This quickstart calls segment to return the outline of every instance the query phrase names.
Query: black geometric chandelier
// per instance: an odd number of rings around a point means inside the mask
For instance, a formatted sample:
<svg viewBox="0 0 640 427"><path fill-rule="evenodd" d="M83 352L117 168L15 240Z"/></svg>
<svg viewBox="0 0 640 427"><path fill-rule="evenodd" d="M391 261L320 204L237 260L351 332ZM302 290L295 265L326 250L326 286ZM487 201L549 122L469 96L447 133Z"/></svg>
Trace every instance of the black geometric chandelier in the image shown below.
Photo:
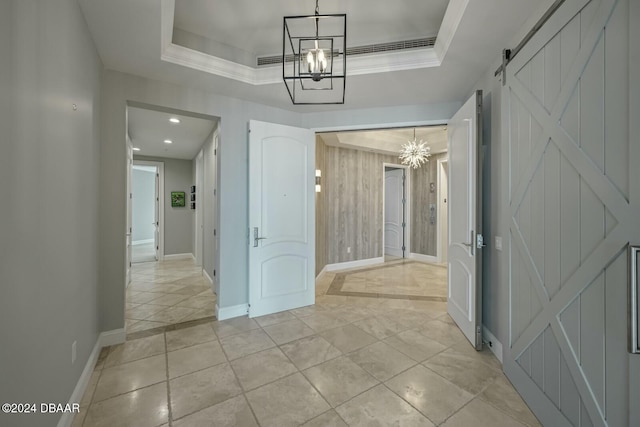
<svg viewBox="0 0 640 427"><path fill-rule="evenodd" d="M316 0L316 7L314 15L284 17L283 34L283 80L293 103L297 105L320 104L344 104L346 81L346 14L319 15L318 0Z"/></svg>

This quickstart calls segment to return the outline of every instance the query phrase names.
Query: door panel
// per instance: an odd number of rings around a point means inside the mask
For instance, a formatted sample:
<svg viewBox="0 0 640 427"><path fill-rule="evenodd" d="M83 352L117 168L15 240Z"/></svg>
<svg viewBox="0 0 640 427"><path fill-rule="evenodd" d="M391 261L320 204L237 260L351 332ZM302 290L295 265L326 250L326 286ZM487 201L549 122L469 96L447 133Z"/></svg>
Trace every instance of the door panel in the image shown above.
<svg viewBox="0 0 640 427"><path fill-rule="evenodd" d="M639 372L640 358L627 352L628 250L630 242L640 242L640 227L636 224L640 214L640 180L632 165L640 165L640 151L632 143L630 97L639 95L631 77L630 47L630 16L632 5L628 0L568 0L508 66L502 104L504 154L502 158L509 184L505 194L508 244L507 275L510 288L510 337L504 355L504 370L544 425L617 426L636 425L632 421L638 414L639 391L628 385L633 372Z"/></svg>
<svg viewBox="0 0 640 427"><path fill-rule="evenodd" d="M384 187L385 185L384 220L384 234L385 254L400 257L404 257L404 229L403 225L404 221L404 206L403 202L404 194L404 169L392 169L385 172Z"/></svg>
<svg viewBox="0 0 640 427"><path fill-rule="evenodd" d="M308 216L307 183L303 178L307 170L307 164L304 160L308 157L308 145L295 139L282 136L274 137L265 137L262 141L262 207L262 234L269 237L262 243L263 247L285 243L297 243L306 244L308 240Z"/></svg>
<svg viewBox="0 0 640 427"><path fill-rule="evenodd" d="M481 199L482 175L480 149L482 142L482 91L477 91L454 116L448 124L449 150L448 200L450 205L448 211L449 247L447 252L448 262L448 312L474 347L480 351L482 347L481 327L482 323L482 288L481 253L482 245L478 245L477 236L482 236Z"/></svg>
<svg viewBox="0 0 640 427"><path fill-rule="evenodd" d="M250 304L249 313L250 317L263 315L313 304L315 300L315 208L315 140L313 132L309 130L255 121L251 121L249 144L250 166L249 171L250 213L249 248Z"/></svg>

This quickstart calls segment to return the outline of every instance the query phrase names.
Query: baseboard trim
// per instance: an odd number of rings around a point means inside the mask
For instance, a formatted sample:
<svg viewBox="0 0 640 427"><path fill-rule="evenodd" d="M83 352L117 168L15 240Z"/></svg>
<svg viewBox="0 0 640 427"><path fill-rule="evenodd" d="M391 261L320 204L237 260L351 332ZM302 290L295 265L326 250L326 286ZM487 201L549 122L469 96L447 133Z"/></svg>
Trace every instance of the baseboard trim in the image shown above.
<svg viewBox="0 0 640 427"><path fill-rule="evenodd" d="M242 304L234 306L228 307L220 307L216 304L215 308L216 312L216 318L219 320L225 320L238 317L244 316L248 314L248 304Z"/></svg>
<svg viewBox="0 0 640 427"><path fill-rule="evenodd" d="M317 274L316 279L317 280L321 275L327 271L327 266L325 265L321 271Z"/></svg>
<svg viewBox="0 0 640 427"><path fill-rule="evenodd" d="M105 347L125 342L126 338L126 333L124 328L115 330L103 332L98 336L97 340L80 377L69 400L69 404L80 403L83 397L93 372L102 348ZM69 427L72 425L75 415L74 413L63 413L56 427Z"/></svg>
<svg viewBox="0 0 640 427"><path fill-rule="evenodd" d="M341 270L355 268L364 267L384 263L384 257L378 257L376 258L372 258L360 260L339 263L331 264L326 265L324 271L328 272Z"/></svg>
<svg viewBox="0 0 640 427"><path fill-rule="evenodd" d="M195 255L192 253L190 254L192 259L194 262L195 263L197 261Z"/></svg>
<svg viewBox="0 0 640 427"><path fill-rule="evenodd" d="M148 239L144 240L132 241L132 246L140 245L145 244L152 243L156 240L154 239Z"/></svg>
<svg viewBox="0 0 640 427"><path fill-rule="evenodd" d="M118 344L124 343L126 340L126 331L124 327L120 329L116 329L110 331L102 332L99 337L101 347L105 347Z"/></svg>
<svg viewBox="0 0 640 427"><path fill-rule="evenodd" d="M176 254L164 255L164 260L174 260L187 259L191 259L193 255L190 253L184 253L182 254Z"/></svg>
<svg viewBox="0 0 640 427"><path fill-rule="evenodd" d="M487 342L487 346L490 351L494 354L501 364L503 363L503 352L502 345L486 326L483 325L482 329L484 341ZM491 345L488 344L491 343Z"/></svg>
<svg viewBox="0 0 640 427"><path fill-rule="evenodd" d="M204 277L208 280L211 285L213 286L214 282L212 278L209 275L205 269L202 269Z"/></svg>
<svg viewBox="0 0 640 427"><path fill-rule="evenodd" d="M414 253L410 253L409 255L409 259L411 259L423 262L432 263L438 263L440 262L438 258L438 257L427 255Z"/></svg>

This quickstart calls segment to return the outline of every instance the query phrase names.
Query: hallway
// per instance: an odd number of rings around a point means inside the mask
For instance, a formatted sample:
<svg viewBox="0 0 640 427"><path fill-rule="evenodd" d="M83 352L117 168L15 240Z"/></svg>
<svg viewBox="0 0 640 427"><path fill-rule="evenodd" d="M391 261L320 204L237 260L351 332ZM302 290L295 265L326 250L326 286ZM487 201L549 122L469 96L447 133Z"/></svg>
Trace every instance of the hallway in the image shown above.
<svg viewBox="0 0 640 427"><path fill-rule="evenodd" d="M129 340L141 335L148 335L154 332L161 332L169 325L205 318L212 321L215 314L216 295L212 292L210 283L202 276L201 267L194 265L193 259L182 259L157 262L137 263L132 265L132 280L127 288L126 299L125 328ZM134 335L141 332L145 334Z"/></svg>
<svg viewBox="0 0 640 427"><path fill-rule="evenodd" d="M243 317L220 322L207 319L151 330L156 333L103 350L81 404L81 412L74 421L74 426L203 426L356 426L389 425L400 420L401 425L492 426L538 426L537 421L502 373L500 365L490 351L475 352L446 313L446 302L406 298L397 295L392 298L326 294L338 274L369 277L362 281L389 289L398 276L424 276L426 264L400 261L377 269L377 274L370 277L365 269L323 274L318 280L316 305L253 319ZM168 268L135 272L139 290L144 277L152 277L176 285L178 281ZM183 273L189 278L190 267L182 265Z"/></svg>

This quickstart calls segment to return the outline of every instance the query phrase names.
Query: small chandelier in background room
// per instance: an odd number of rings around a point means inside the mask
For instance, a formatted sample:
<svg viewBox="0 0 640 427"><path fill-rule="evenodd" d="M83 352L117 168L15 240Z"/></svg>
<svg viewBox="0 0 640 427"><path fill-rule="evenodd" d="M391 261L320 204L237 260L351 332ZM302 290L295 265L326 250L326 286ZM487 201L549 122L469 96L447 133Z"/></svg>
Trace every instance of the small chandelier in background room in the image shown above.
<svg viewBox="0 0 640 427"><path fill-rule="evenodd" d="M316 7L314 15L284 17L283 36L283 79L293 104L344 104L346 83L346 14L331 14L321 15L319 11L318 0L316 0Z"/></svg>
<svg viewBox="0 0 640 427"><path fill-rule="evenodd" d="M426 141L421 140L417 143L416 136L416 130L414 127L414 136L413 141L409 141L402 146L399 157L402 163L416 169L425 163L429 161L430 153L430 147L428 146Z"/></svg>

